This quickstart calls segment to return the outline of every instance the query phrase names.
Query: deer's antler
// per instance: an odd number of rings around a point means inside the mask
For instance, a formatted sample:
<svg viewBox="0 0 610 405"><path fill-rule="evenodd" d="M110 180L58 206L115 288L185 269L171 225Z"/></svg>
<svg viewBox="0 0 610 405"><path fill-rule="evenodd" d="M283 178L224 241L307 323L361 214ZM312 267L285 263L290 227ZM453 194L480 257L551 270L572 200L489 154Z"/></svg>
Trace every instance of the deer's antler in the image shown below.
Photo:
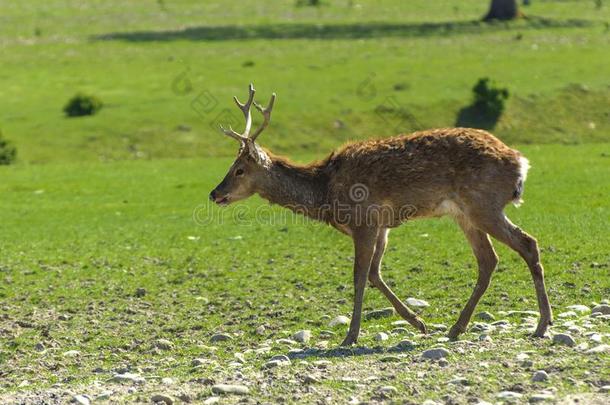
<svg viewBox="0 0 610 405"><path fill-rule="evenodd" d="M249 86L249 94L248 101L244 104L240 103L237 97L233 97L235 102L244 115L246 122L245 128L242 134L237 133L230 127L226 129L220 125L220 128L224 134L233 138L244 144L249 139L253 141L257 138L268 125L270 121L272 111L276 96L275 92L272 95L269 103L266 108L262 108L259 104L254 101L255 90L252 83ZM249 136L252 122L250 110L252 104L254 104L255 108L263 114L264 120L260 127L255 132L252 136Z"/></svg>

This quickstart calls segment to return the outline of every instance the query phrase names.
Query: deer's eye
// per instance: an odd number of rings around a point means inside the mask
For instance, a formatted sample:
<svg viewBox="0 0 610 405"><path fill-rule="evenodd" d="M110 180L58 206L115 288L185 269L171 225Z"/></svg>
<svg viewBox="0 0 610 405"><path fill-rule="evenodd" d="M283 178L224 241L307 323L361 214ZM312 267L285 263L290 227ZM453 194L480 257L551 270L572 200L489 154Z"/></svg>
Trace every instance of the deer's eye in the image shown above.
<svg viewBox="0 0 610 405"><path fill-rule="evenodd" d="M244 174L244 170L242 169L237 169L235 173L236 176L242 176Z"/></svg>

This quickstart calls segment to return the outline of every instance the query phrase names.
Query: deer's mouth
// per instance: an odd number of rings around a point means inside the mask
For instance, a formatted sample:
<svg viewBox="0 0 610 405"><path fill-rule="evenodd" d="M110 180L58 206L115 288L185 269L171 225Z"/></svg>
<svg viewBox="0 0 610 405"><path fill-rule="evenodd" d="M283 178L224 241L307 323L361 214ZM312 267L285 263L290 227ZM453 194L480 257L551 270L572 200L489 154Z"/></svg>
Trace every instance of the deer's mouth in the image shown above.
<svg viewBox="0 0 610 405"><path fill-rule="evenodd" d="M226 206L230 204L229 196L225 196L223 197L219 197L215 198L214 202L218 205L221 206Z"/></svg>

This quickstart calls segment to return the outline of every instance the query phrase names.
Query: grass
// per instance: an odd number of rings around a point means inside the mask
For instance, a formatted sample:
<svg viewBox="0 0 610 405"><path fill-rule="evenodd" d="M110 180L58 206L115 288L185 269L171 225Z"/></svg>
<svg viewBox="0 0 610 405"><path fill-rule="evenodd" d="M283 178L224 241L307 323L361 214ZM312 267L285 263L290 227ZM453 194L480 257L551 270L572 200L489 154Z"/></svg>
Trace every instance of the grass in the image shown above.
<svg viewBox="0 0 610 405"><path fill-rule="evenodd" d="M485 12L486 4L472 0L459 3L414 1L407 7L398 1L363 1L352 7L343 1L317 8L295 7L293 1L274 2L274 6L219 2L166 2L164 9L152 1L92 2L76 7L71 2L57 1L1 4L0 11L4 18L0 44L4 56L0 84L0 127L18 145L22 163L231 155L234 145L218 140L218 122L239 122L230 97L245 94L248 82L254 81L262 100L276 90L278 97L272 133L266 134L265 143L283 152L320 153L348 139L390 135L423 127L454 126L460 110L471 102L471 88L480 77L490 77L510 89L513 98L494 132L510 143L575 143L608 141L608 126L607 33L608 7L596 10L592 2L536 2L526 10L531 19L508 24L484 24L477 21ZM107 107L94 117L67 119L60 110L78 91L97 95Z"/></svg>
<svg viewBox="0 0 610 405"><path fill-rule="evenodd" d="M1 390L11 393L26 379L28 393L57 383L87 392L96 391L94 381L107 381L117 370L126 369L150 376L174 378L195 399L211 395L205 381L241 380L230 371L235 351L246 355L242 381L251 387L253 398L270 402L290 393L305 401L319 398L315 392L301 392L297 381L320 359L330 360L319 388L341 403L356 395L362 400L378 398L379 385L397 385L400 391L393 397L417 401L451 395L458 399L474 395L491 401L499 391L521 383L526 396L552 384L561 395L593 389L609 382L607 357L583 355L581 350L557 347L548 340L531 340L522 332L492 334L495 343L484 345L455 343L448 346L453 353L449 369L416 361L421 350L434 346L439 335L410 337L419 347L383 364L388 348L406 336L394 335L371 354L351 356L329 350L309 356L306 364L294 359L291 368L269 371L278 380L266 389L257 374L266 360L275 354L286 354L289 348L275 341L303 328L313 330L313 345L326 339L330 348L339 344L345 330L338 328L330 339L319 338L319 333L328 328L321 315L349 315L351 306L351 241L325 226L304 221L254 200L223 210L205 205L206 194L221 177L229 161L218 159L55 165L1 168L3 261L0 268L2 309ZM596 303L610 295L606 233L610 188L597 180L607 174L608 143L576 146L528 146L522 148L533 164L522 208L508 208L509 217L540 240L551 301L557 315L570 305ZM429 323L451 325L475 284L474 260L457 227L446 219L412 222L392 232L384 273L399 295L423 298L432 304L421 314ZM534 290L524 263L514 254L496 243L501 262L491 287L478 308L482 311L536 310ZM361 344L371 348L378 346L371 337L378 331L390 331L393 318L364 322ZM144 388L120 398L147 401L146 392L175 389L162 386L152 377ZM531 367L548 369L552 383L539 385L529 383ZM463 392L443 383L461 374L478 387ZM385 307L389 304L374 290L367 290L366 309ZM514 362L515 354L529 350L535 365L525 368ZM236 339L226 343L209 343L211 335L220 332L232 334ZM379 377L367 389L359 389L349 378ZM168 352L153 348L158 338L170 339L176 346ZM211 363L193 370L190 363L194 357L206 357ZM589 328L603 334L610 333L609 324L598 321ZM252 353L264 343L270 344L270 353ZM81 351L75 360L62 355L69 350ZM559 317L553 332L567 329ZM262 324L267 330L261 337L253 331ZM476 340L476 332L465 334L465 341ZM577 386L566 377L589 381ZM145 297L136 297L138 287L146 289ZM36 352L36 343L42 343L47 351ZM588 339L579 334L578 344ZM192 217L197 209L199 224Z"/></svg>
<svg viewBox="0 0 610 405"><path fill-rule="evenodd" d="M583 404L603 400L598 391L610 383L608 353L586 354L594 331L608 344L610 325L603 318L559 316L570 304L592 305L610 297L610 259L608 255L609 155L608 6L579 1L536 1L524 10L529 18L511 23L481 24L488 2L437 0L325 1L322 7L296 7L293 0L271 2L67 0L0 2L0 130L18 149L18 164L0 168L0 403L66 403L75 392L113 403L150 402L153 393L167 393L184 402L200 402L211 396L211 384L233 382L250 387L249 401L301 403L363 401L421 403L428 399L450 403L494 401L501 390L521 392L523 401L545 389L560 400L576 394ZM421 128L452 126L472 102L472 87L480 77L489 77L512 94L493 132L525 153L532 163L523 208L508 207L508 216L540 240L550 298L557 317L551 333L570 331L578 343L572 349L526 336L534 318L508 315L510 310L536 310L534 291L526 266L514 253L496 243L501 262L490 288L477 309L510 320L510 328L497 327L485 341L472 329L458 342L444 342L440 326L427 337L396 329L397 316L364 322L359 346L349 350L337 349L346 327L328 328L328 317L351 314L352 242L329 228L288 214L255 198L225 210L207 205L207 194L222 177L236 145L218 132L218 122L242 127L230 97L245 95L248 82L255 83L261 103L274 91L279 94L271 127L261 138L261 144L301 160L322 156L346 140L392 135ZM470 250L456 226L446 219L410 223L392 232L384 264L384 277L401 298L418 297L431 303L421 314L429 325L451 326L475 285L476 267ZM105 107L92 117L66 118L61 108L78 92L99 96ZM442 344L451 351L447 366L421 360L421 351ZM146 377L145 385L110 382L115 373L127 371ZM308 347L280 340L304 328L314 335ZM366 311L389 306L377 291L366 290ZM291 356L292 365L267 370L263 364L279 353ZM540 368L549 372L549 382L532 383L531 374ZM210 342L211 335L222 332L234 337L228 342ZM404 338L415 343L412 348L391 349ZM173 342L169 351L157 347L159 338ZM389 341L375 342L375 333L389 332ZM393 395L380 389L388 384L398 388ZM201 366L191 365L194 358L204 359ZM457 377L466 378L462 384L449 383Z"/></svg>

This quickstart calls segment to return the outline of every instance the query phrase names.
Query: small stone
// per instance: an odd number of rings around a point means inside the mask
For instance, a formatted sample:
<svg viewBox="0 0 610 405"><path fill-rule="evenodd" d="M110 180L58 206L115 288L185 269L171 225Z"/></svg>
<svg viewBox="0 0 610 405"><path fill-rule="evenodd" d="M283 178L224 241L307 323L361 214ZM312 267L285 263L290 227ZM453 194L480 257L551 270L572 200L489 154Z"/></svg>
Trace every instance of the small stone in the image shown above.
<svg viewBox="0 0 610 405"><path fill-rule="evenodd" d="M449 364L448 360L444 358L442 358L438 361L438 365L441 367L447 367Z"/></svg>
<svg viewBox="0 0 610 405"><path fill-rule="evenodd" d="M590 335L589 334L589 339L592 341L597 343L601 343L602 341L602 336L598 333L594 333Z"/></svg>
<svg viewBox="0 0 610 405"><path fill-rule="evenodd" d="M291 337L296 341L302 343L308 343L311 338L311 334L312 335L310 330L302 330L297 332Z"/></svg>
<svg viewBox="0 0 610 405"><path fill-rule="evenodd" d="M568 312L564 312L557 314L558 318L563 318L576 317L577 315L578 314L574 311L566 311Z"/></svg>
<svg viewBox="0 0 610 405"><path fill-rule="evenodd" d="M555 398L556 397L552 394L548 393L538 393L540 394L535 394L529 397L529 402L532 403L536 403L541 402L554 400Z"/></svg>
<svg viewBox="0 0 610 405"><path fill-rule="evenodd" d="M80 405L90 405L91 401L89 397L84 395L75 395L72 399L74 403L76 403Z"/></svg>
<svg viewBox="0 0 610 405"><path fill-rule="evenodd" d="M139 384L143 384L145 381L145 379L137 374L129 373L122 373L124 374L118 373L120 374L115 374L112 379L113 381L118 382L123 382Z"/></svg>
<svg viewBox="0 0 610 405"><path fill-rule="evenodd" d="M156 394L151 397L151 401L154 403L164 403L168 405L172 405L174 403L174 399L171 397L167 395L161 394Z"/></svg>
<svg viewBox="0 0 610 405"><path fill-rule="evenodd" d="M105 401L109 400L113 393L113 391L109 390L105 390L103 391L95 397L95 400L98 401Z"/></svg>
<svg viewBox="0 0 610 405"><path fill-rule="evenodd" d="M222 342L229 341L233 339L230 335L219 333L220 334L215 334L210 338L210 342Z"/></svg>
<svg viewBox="0 0 610 405"><path fill-rule="evenodd" d="M610 385L605 385L600 388L600 391L606 393L610 392Z"/></svg>
<svg viewBox="0 0 610 405"><path fill-rule="evenodd" d="M221 398L217 396L213 396L208 398L207 399L203 401L204 405L208 405L215 404L219 402Z"/></svg>
<svg viewBox="0 0 610 405"><path fill-rule="evenodd" d="M419 299L413 298L407 298L406 300L406 304L409 306L414 307L418 307L422 308L429 307L429 303L427 301Z"/></svg>
<svg viewBox="0 0 610 405"><path fill-rule="evenodd" d="M491 342L493 341L491 337L487 334L481 334L480 336L479 334L478 340L482 342Z"/></svg>
<svg viewBox="0 0 610 405"><path fill-rule="evenodd" d="M147 290L144 288L137 288L136 293L135 291L135 296L140 298L145 296L147 294Z"/></svg>
<svg viewBox="0 0 610 405"><path fill-rule="evenodd" d="M610 305L606 304L601 304L596 306L591 310L592 314L594 314L599 313L605 315L609 315L610 313Z"/></svg>
<svg viewBox="0 0 610 405"><path fill-rule="evenodd" d="M80 351L76 350L71 350L63 353L63 356L66 357L77 357L81 355Z"/></svg>
<svg viewBox="0 0 610 405"><path fill-rule="evenodd" d="M569 334L559 333L560 334L555 334L553 337L553 342L557 344L565 345L571 347L575 346L576 344L575 340Z"/></svg>
<svg viewBox="0 0 610 405"><path fill-rule="evenodd" d="M201 358L196 358L191 361L191 365L196 367L197 366L201 366L207 363L208 363L207 359Z"/></svg>
<svg viewBox="0 0 610 405"><path fill-rule="evenodd" d="M430 329L437 331L443 332L448 330L448 329L447 325L441 324L430 324Z"/></svg>
<svg viewBox="0 0 610 405"><path fill-rule="evenodd" d="M495 319L494 315L489 312L485 311L486 312L481 312L476 315L476 318L487 322L495 321Z"/></svg>
<svg viewBox="0 0 610 405"><path fill-rule="evenodd" d="M37 352L41 352L45 351L45 347L44 344L39 342L39 343L36 344L34 348Z"/></svg>
<svg viewBox="0 0 610 405"><path fill-rule="evenodd" d="M388 340L389 336L385 333L383 332L379 332L374 336L374 340L377 341L384 341Z"/></svg>
<svg viewBox="0 0 610 405"><path fill-rule="evenodd" d="M509 400L513 400L518 399L522 397L522 394L516 392L508 391L502 391L496 395L497 398L502 399Z"/></svg>
<svg viewBox="0 0 610 405"><path fill-rule="evenodd" d="M269 360L272 361L276 361L288 363L290 364L291 362L290 358L288 356L284 355L275 355Z"/></svg>
<svg viewBox="0 0 610 405"><path fill-rule="evenodd" d="M593 347L585 352L588 354L596 354L601 353L610 352L610 345L604 344Z"/></svg>
<svg viewBox="0 0 610 405"><path fill-rule="evenodd" d="M394 321L390 324L393 326L396 326L400 327L401 326L405 326L409 325L408 321L404 320L396 320L398 321Z"/></svg>
<svg viewBox="0 0 610 405"><path fill-rule="evenodd" d="M444 348L433 348L435 349L430 349L425 351L422 353L422 357L426 359L438 360L445 357L451 353L446 349Z"/></svg>
<svg viewBox="0 0 610 405"><path fill-rule="evenodd" d="M212 392L215 394L225 394L246 395L249 393L249 388L243 385L216 384L212 388Z"/></svg>
<svg viewBox="0 0 610 405"><path fill-rule="evenodd" d="M255 332L259 335L264 335L266 330L265 326L263 325L261 325L257 327Z"/></svg>
<svg viewBox="0 0 610 405"><path fill-rule="evenodd" d="M591 312L591 310L588 306L582 305L572 305L567 307L568 310L574 311L578 313L587 313Z"/></svg>
<svg viewBox="0 0 610 405"><path fill-rule="evenodd" d="M161 350L169 350L173 349L174 346L172 342L166 339L158 339L155 343L155 347Z"/></svg>
<svg viewBox="0 0 610 405"><path fill-rule="evenodd" d="M547 381L549 377L545 370L538 370L533 374L532 379L533 382L540 382Z"/></svg>
<svg viewBox="0 0 610 405"><path fill-rule="evenodd" d="M306 375L303 380L305 384L315 384L320 382L318 378L316 376L310 375Z"/></svg>
<svg viewBox="0 0 610 405"><path fill-rule="evenodd" d="M383 394L388 395L394 394L398 392L397 388L393 386L387 385L389 386L383 386L379 388L379 392Z"/></svg>
<svg viewBox="0 0 610 405"><path fill-rule="evenodd" d="M393 316L395 312L393 307L388 307L383 309L368 311L365 315L365 319L369 320L372 319L378 319Z"/></svg>
<svg viewBox="0 0 610 405"><path fill-rule="evenodd" d="M328 326L332 328L342 325L348 325L350 322L350 318L341 315L334 318L328 323Z"/></svg>
<svg viewBox="0 0 610 405"><path fill-rule="evenodd" d="M463 377L457 377L449 381L449 384L460 385L461 385L465 386L470 384L469 380Z"/></svg>
<svg viewBox="0 0 610 405"><path fill-rule="evenodd" d="M397 362L401 360L400 357L396 356L388 355L390 356L385 356L381 358L380 357L380 362L386 363L389 362Z"/></svg>

